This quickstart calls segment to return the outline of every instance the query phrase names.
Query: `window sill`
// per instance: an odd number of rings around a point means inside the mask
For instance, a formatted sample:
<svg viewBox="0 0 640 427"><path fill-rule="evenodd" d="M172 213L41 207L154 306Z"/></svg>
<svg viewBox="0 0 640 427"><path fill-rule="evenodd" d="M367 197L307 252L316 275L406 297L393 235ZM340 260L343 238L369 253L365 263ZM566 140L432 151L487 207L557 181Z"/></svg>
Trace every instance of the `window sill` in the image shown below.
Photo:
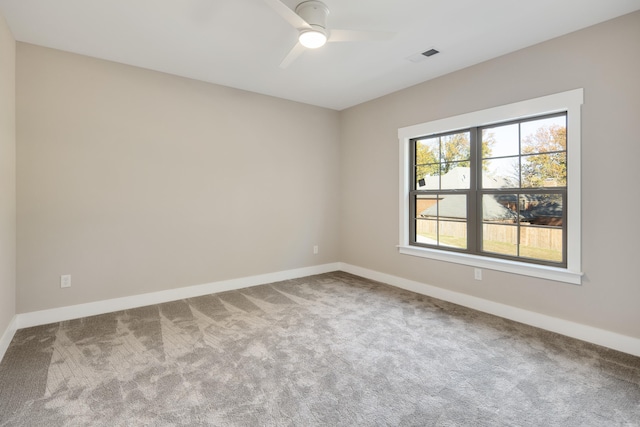
<svg viewBox="0 0 640 427"><path fill-rule="evenodd" d="M454 252L450 252L427 248L399 245L398 247L399 253L414 256L465 265L473 267L482 268L515 274L580 285L583 273L561 268L538 265L520 262L479 256Z"/></svg>

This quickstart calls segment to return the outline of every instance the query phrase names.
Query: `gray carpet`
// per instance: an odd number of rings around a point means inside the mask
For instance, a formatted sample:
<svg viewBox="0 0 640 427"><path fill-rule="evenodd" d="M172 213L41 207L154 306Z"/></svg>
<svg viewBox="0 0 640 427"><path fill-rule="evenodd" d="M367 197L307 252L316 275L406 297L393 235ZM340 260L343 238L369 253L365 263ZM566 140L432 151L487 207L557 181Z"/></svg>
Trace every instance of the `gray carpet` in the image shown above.
<svg viewBox="0 0 640 427"><path fill-rule="evenodd" d="M640 426L640 359L610 350L343 273L337 272L32 328L18 330L0 366L0 426L172 426L176 425L251 426L584 426Z"/></svg>

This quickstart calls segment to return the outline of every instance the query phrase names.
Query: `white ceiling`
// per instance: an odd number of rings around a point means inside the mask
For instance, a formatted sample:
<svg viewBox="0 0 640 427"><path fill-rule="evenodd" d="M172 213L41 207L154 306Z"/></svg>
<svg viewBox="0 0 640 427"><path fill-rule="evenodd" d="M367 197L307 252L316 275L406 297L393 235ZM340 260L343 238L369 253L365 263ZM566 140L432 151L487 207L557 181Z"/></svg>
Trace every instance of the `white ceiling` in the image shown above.
<svg viewBox="0 0 640 427"><path fill-rule="evenodd" d="M296 42L297 31L262 0L0 0L0 11L7 21L16 40L109 60L333 109L340 110L483 61L640 9L640 0L323 0L330 10L327 28L385 31L397 33L392 39L385 41L330 43L317 50L308 50L286 69L279 68L279 63ZM414 64L406 58L431 48L437 48L442 53ZM303 0L283 0L292 9Z"/></svg>

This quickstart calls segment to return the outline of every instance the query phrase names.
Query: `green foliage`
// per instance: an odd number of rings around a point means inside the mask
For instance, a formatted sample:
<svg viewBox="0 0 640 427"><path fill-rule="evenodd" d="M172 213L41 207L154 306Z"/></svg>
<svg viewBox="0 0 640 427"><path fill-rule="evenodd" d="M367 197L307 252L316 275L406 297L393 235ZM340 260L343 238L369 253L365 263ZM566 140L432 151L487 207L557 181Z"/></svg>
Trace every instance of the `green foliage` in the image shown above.
<svg viewBox="0 0 640 427"><path fill-rule="evenodd" d="M566 127L557 125L553 125L538 128L534 134L528 136L523 140L521 149L523 154L521 172L523 187L541 187L566 186L567 167L566 162Z"/></svg>
<svg viewBox="0 0 640 427"><path fill-rule="evenodd" d="M416 142L416 175L417 179L421 179L429 175L434 175L438 172L439 153L434 150L427 145L421 142Z"/></svg>
<svg viewBox="0 0 640 427"><path fill-rule="evenodd" d="M424 140L416 142L416 178L421 179L427 176L437 175L439 172L442 176L457 167L470 167L470 147L469 132L463 132ZM489 134L482 143L482 157L489 157L495 140L493 134Z"/></svg>
<svg viewBox="0 0 640 427"><path fill-rule="evenodd" d="M481 153L482 157L483 158L487 158L491 157L492 153L492 149L496 141L495 142L495 137L493 132L487 132L487 134L483 136ZM485 166L482 167L486 170L488 168Z"/></svg>
<svg viewBox="0 0 640 427"><path fill-rule="evenodd" d="M470 167L469 157L470 159L470 145L468 133L459 133L442 137L441 138L441 149L442 155L441 172L442 176L455 167Z"/></svg>

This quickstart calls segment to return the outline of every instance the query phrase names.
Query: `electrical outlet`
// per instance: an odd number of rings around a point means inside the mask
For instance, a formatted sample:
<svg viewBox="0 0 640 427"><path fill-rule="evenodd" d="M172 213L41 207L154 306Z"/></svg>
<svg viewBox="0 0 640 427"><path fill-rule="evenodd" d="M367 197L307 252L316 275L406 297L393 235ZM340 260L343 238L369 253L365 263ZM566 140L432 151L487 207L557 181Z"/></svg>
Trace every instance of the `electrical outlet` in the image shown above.
<svg viewBox="0 0 640 427"><path fill-rule="evenodd" d="M316 255L319 253L319 249L318 245L314 245L313 248L313 254Z"/></svg>
<svg viewBox="0 0 640 427"><path fill-rule="evenodd" d="M474 271L474 276L475 280L482 280L482 269L478 268L475 268Z"/></svg>
<svg viewBox="0 0 640 427"><path fill-rule="evenodd" d="M71 287L71 275L61 275L60 278L60 287L63 288L67 288Z"/></svg>

